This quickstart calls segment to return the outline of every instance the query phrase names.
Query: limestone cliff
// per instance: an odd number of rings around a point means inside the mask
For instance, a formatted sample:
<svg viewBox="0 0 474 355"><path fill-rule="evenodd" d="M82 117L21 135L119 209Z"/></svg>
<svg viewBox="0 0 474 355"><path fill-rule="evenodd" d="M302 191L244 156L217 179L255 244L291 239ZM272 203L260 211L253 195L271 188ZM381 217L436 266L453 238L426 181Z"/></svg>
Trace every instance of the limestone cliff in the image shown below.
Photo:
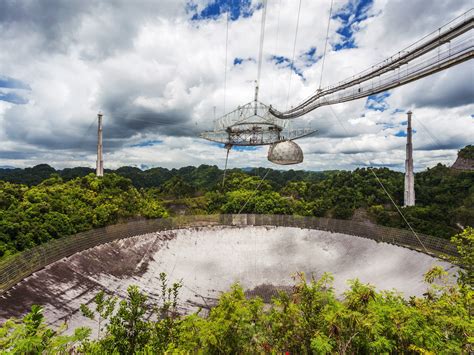
<svg viewBox="0 0 474 355"><path fill-rule="evenodd" d="M474 146L472 145L468 145L462 149L458 152L458 156L455 162L452 166L452 169L459 170L461 170L474 171Z"/></svg>

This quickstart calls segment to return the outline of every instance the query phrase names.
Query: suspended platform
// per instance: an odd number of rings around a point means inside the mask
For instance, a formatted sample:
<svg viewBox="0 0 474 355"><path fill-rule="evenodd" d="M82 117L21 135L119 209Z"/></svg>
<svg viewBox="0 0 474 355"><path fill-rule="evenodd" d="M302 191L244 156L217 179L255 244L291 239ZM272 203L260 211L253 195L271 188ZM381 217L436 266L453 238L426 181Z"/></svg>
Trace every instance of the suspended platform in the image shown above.
<svg viewBox="0 0 474 355"><path fill-rule="evenodd" d="M268 145L286 141L290 141L310 135L317 131L309 128L294 129L288 130L288 120L279 119L270 112L270 107L258 101L254 101L246 104L223 116L214 122L214 130L201 132L200 137L213 142L221 143L227 146L255 146Z"/></svg>

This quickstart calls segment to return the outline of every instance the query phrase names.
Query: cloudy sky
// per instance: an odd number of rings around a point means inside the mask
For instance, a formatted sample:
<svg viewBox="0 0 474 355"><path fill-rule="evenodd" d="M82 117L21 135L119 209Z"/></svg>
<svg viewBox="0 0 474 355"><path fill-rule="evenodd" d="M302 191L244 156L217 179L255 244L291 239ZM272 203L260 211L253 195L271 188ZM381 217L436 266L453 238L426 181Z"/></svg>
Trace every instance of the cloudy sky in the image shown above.
<svg viewBox="0 0 474 355"><path fill-rule="evenodd" d="M211 129L214 117L252 100L256 76L262 0L120 0L112 1L88 0L0 0L0 165L23 167L45 162L57 168L95 165L96 114L100 109L104 114L105 168L116 168L123 165L176 167L205 164L224 165L225 149L196 137L200 131ZM474 142L474 72L472 61L374 97L317 109L294 123L318 129L317 135L298 141L305 153L305 162L292 168L313 170L348 169L369 165L403 169L406 120L405 112L411 109L414 113L415 168L420 170L438 163L452 164L459 148ZM323 87L353 75L393 54L472 7L472 0L334 0L323 79ZM302 0L294 64L291 64L299 0L268 0L261 84L261 101L281 109L295 105L319 87L330 0ZM230 152L229 167L272 166L266 159L267 147ZM229 8L228 55L225 63L227 12ZM224 100L224 73L227 77L226 94Z"/></svg>

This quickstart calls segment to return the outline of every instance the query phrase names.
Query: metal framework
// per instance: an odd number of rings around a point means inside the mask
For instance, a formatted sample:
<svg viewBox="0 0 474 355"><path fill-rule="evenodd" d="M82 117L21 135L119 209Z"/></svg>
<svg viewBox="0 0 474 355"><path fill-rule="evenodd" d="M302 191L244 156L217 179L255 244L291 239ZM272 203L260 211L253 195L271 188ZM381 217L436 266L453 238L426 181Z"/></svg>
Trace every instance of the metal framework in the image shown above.
<svg viewBox="0 0 474 355"><path fill-rule="evenodd" d="M376 94L411 82L474 58L474 41L472 31L474 24L474 9L471 9L462 15L403 50L353 77L318 91L300 104L285 112L280 112L270 107L269 112L280 119L290 119L299 117L321 106L335 104L354 100Z"/></svg>
<svg viewBox="0 0 474 355"><path fill-rule="evenodd" d="M4 260L0 261L0 295L33 273L61 259L71 255L105 243L154 232L167 230L215 225L243 226L247 225L262 226L277 226L307 228L335 232L352 235L411 248L423 252L427 251L419 248L419 242L410 231L377 225L369 225L349 220L343 220L315 217L305 217L293 215L269 215L235 214L233 215L189 215L170 218L132 221L126 223L108 226L49 241L45 244L39 245ZM456 247L448 240L426 235L418 234L431 255L458 255Z"/></svg>
<svg viewBox="0 0 474 355"><path fill-rule="evenodd" d="M214 122L214 130L202 132L199 136L210 141L224 144L228 146L254 146L267 145L287 140L292 140L306 136L317 132L309 128L288 130L288 121L279 119L269 112L270 107L258 101L254 101L238 107L237 109L223 116Z"/></svg>

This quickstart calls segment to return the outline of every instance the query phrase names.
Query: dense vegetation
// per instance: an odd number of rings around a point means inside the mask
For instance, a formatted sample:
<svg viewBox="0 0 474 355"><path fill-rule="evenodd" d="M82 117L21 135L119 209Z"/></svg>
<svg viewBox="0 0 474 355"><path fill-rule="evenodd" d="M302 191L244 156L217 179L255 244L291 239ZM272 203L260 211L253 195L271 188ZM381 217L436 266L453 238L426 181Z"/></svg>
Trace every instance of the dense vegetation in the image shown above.
<svg viewBox="0 0 474 355"><path fill-rule="evenodd" d="M90 168L75 168L58 171L45 164L25 169L0 169L0 210L0 257L62 236L113 223L128 217L159 217L174 214L238 213L289 214L347 219L352 218L399 228L408 228L382 187L381 182L399 206L403 204L403 174L386 168L320 172L267 170L262 168L241 170L233 169L228 172L225 187L221 187L223 171L214 166L185 167L180 169L155 168L143 171L137 168L123 167L106 173L103 179L94 178ZM405 216L417 232L448 238L466 226L474 226L474 172L459 172L438 164L433 168L416 174L415 178L417 206L403 209Z"/></svg>
<svg viewBox="0 0 474 355"><path fill-rule="evenodd" d="M248 299L240 285L234 285L207 314L179 315L177 311L180 284L167 285L166 275L161 274L161 302L155 305L136 287L129 287L127 298L119 299L101 292L94 298L94 307L80 306L83 315L98 322L99 332L92 337L90 328L77 328L72 335L64 335L65 327L53 329L47 326L40 307L36 306L21 320L9 320L0 327L0 350L16 353L161 353L165 352L244 353L421 353L468 353L473 351L474 324L472 318L474 271L474 231L470 227L452 239L457 246L461 257L455 261L464 266L457 283L448 280L447 274L438 266L427 272L426 281L431 285L423 297L406 300L394 291L376 292L372 286L352 280L348 291L341 297L336 297L328 274L317 280L309 280L302 274L298 276L292 292L279 294L268 305L258 298ZM215 166L188 167L177 169L154 168L144 171L129 166L107 172L103 178L98 178L87 168L56 170L45 164L25 169L0 169L0 258L65 235L111 224L133 217L155 218L181 213L195 214L212 213L258 213L293 214L358 219L401 228L406 227L381 185L385 187L398 205L403 204L403 174L385 168L370 170L312 172L257 169L233 169L228 172L225 187L221 186L223 172ZM417 231L448 238L462 228L474 225L474 173L454 171L444 165L415 174L417 206L404 209L404 214Z"/></svg>
<svg viewBox="0 0 474 355"><path fill-rule="evenodd" d="M341 298L336 297L332 285L332 277L326 273L320 279L307 281L305 275L299 274L292 292L279 294L267 305L259 298L247 299L241 286L237 284L221 296L217 305L205 316L201 311L187 316L179 315L177 311L180 283L169 286L165 274L160 275L161 302L154 304L135 286L129 286L127 297L121 300L100 291L94 299L94 307L80 306L83 315L97 322L98 329L91 341L91 329L78 327L70 337L63 334L65 327L55 330L46 326L41 307L33 306L32 311L21 320L10 319L0 329L0 349L14 353L117 353L121 354L174 352L178 353L235 354L239 353L350 354L399 354L403 353L422 354L461 354L474 352L474 323L472 319L473 293L474 229L468 229L453 239L460 253L460 263L466 266L456 284L441 267L434 267L425 274L425 280L430 285L423 297L406 299L394 291L376 292L373 286L354 280L349 282L349 288Z"/></svg>
<svg viewBox="0 0 474 355"><path fill-rule="evenodd" d="M144 191L140 192L132 185L130 180L114 174L108 174L100 179L90 175L65 182L58 176L53 176L32 187L0 181L0 257L43 243L50 240L94 228L116 223L120 220L134 216L140 216L152 218L167 216L167 213L158 201L149 197Z"/></svg>
<svg viewBox="0 0 474 355"><path fill-rule="evenodd" d="M459 151L458 156L464 159L467 159L474 160L474 145L468 145Z"/></svg>

